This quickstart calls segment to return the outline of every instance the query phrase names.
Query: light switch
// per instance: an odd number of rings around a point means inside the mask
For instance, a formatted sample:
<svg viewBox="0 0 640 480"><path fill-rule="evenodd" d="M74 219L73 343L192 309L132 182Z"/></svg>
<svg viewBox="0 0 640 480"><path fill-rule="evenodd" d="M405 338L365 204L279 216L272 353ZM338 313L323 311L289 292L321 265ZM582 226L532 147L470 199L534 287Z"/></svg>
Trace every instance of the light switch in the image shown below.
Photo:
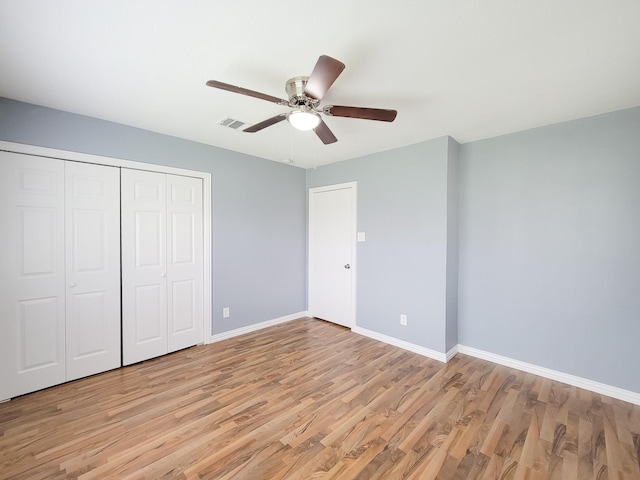
<svg viewBox="0 0 640 480"><path fill-rule="evenodd" d="M358 232L357 235L357 241L360 242L365 242L365 232Z"/></svg>

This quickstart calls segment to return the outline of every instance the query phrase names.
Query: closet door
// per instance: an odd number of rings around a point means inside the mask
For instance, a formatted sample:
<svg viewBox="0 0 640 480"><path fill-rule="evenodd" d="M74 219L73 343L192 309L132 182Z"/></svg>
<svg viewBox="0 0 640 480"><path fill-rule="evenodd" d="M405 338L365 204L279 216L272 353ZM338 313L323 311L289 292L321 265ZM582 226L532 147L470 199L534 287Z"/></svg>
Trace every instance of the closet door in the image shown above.
<svg viewBox="0 0 640 480"><path fill-rule="evenodd" d="M168 351L171 352L203 342L203 251L202 180L196 178L168 175L167 182L168 234L167 238L168 252L167 270L168 286Z"/></svg>
<svg viewBox="0 0 640 480"><path fill-rule="evenodd" d="M122 272L122 331L123 363L127 365L167 353L166 242L166 180L164 174L134 170L121 169Z"/></svg>
<svg viewBox="0 0 640 480"><path fill-rule="evenodd" d="M120 181L119 168L73 162L66 162L65 174L66 218L65 226L66 232L66 345L67 381L119 367L121 363L120 300Z"/></svg>
<svg viewBox="0 0 640 480"><path fill-rule="evenodd" d="M3 280L0 290L0 400L65 382L65 283L64 252L64 161L0 152L0 218L2 222L2 232L0 236L0 268Z"/></svg>

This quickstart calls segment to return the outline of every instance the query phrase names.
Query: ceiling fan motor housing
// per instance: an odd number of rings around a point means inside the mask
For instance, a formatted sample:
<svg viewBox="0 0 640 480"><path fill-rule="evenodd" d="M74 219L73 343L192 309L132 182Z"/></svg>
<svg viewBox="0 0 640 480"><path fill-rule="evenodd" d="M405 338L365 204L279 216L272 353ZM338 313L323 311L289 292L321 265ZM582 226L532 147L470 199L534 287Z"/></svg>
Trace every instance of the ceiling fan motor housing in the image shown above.
<svg viewBox="0 0 640 480"><path fill-rule="evenodd" d="M289 105L294 108L304 106L314 109L319 105L320 101L311 98L305 95L304 91L309 78L308 76L297 76L288 80L285 85L285 90L289 98Z"/></svg>

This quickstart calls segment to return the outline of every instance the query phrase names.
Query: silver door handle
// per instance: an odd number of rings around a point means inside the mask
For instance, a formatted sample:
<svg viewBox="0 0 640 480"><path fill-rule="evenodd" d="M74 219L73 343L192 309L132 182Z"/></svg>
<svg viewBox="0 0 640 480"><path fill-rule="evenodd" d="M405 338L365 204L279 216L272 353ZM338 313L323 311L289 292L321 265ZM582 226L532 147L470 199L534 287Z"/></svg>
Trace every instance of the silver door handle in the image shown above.
<svg viewBox="0 0 640 480"><path fill-rule="evenodd" d="M350 265L351 264L345 264L344 267L345 269L349 269L351 268Z"/></svg>
<svg viewBox="0 0 640 480"><path fill-rule="evenodd" d="M77 284L75 282L71 282L73 283L70 283L69 287L74 288L72 287L76 287Z"/></svg>

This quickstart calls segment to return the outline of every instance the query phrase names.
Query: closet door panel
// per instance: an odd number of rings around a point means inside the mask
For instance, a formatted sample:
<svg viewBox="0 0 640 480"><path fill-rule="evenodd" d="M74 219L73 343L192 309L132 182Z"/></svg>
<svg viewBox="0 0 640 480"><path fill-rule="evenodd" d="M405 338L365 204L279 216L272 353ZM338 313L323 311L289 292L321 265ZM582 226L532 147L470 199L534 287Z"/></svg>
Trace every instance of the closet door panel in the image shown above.
<svg viewBox="0 0 640 480"><path fill-rule="evenodd" d="M120 185L119 170L112 167L71 162L66 163L66 214L67 328L66 333L67 381L115 368L121 366L120 301Z"/></svg>
<svg viewBox="0 0 640 480"><path fill-rule="evenodd" d="M167 313L166 218L166 180L164 174L125 169L121 170L122 233L122 279L123 363L127 365L167 353Z"/></svg>
<svg viewBox="0 0 640 480"><path fill-rule="evenodd" d="M0 237L0 269L4 279L0 294L0 400L65 382L65 370L64 219L64 161L0 152L0 215L3 227Z"/></svg>
<svg viewBox="0 0 640 480"><path fill-rule="evenodd" d="M167 277L168 281L168 351L171 352L203 342L203 210L202 180L197 178L167 175L168 201L167 207L169 224L167 241L168 249Z"/></svg>
<svg viewBox="0 0 640 480"><path fill-rule="evenodd" d="M146 344L156 342L163 342L166 337L166 328L161 320L166 317L165 310L166 309L165 302L164 283L157 284L136 285L134 294L136 326L135 335L137 344ZM163 348L162 353L166 353L166 348Z"/></svg>

